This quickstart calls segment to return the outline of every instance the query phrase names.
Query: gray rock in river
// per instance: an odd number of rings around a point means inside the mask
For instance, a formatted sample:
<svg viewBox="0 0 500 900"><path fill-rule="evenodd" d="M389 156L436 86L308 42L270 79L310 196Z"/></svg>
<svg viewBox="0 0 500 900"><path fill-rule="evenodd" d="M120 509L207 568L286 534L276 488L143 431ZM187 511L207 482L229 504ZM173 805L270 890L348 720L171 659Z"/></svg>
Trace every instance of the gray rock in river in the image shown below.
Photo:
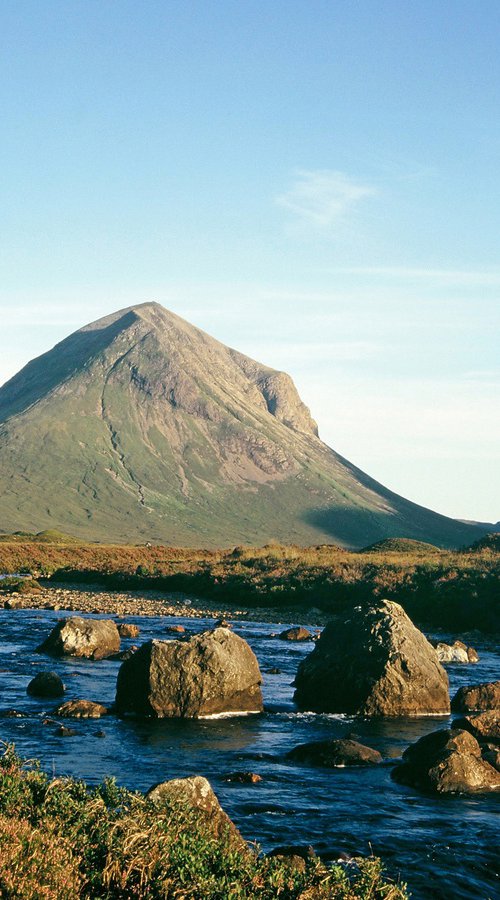
<svg viewBox="0 0 500 900"><path fill-rule="evenodd" d="M128 660L123 663L117 676L116 710L120 713L134 713L142 716L191 718L228 713L261 712L263 707L260 685L262 680L256 657L246 641L226 628L217 628L194 636L188 641L148 641Z"/></svg>
<svg viewBox="0 0 500 900"><path fill-rule="evenodd" d="M140 634L140 628L136 624L130 623L118 623L117 627L120 637L127 638L135 638Z"/></svg>
<svg viewBox="0 0 500 900"><path fill-rule="evenodd" d="M383 600L366 607L356 607L344 621L330 623L324 630L314 650L300 664L296 678L295 701L301 709L323 712L358 714L372 716L400 716L448 713L450 709L448 690L448 676L439 661L435 650L420 631L416 628L400 605L391 601Z"/></svg>
<svg viewBox="0 0 500 900"><path fill-rule="evenodd" d="M53 698L63 696L65 688L61 678L57 673L51 671L49 672L40 672L31 680L27 687L27 693L33 696L46 698L47 697Z"/></svg>
<svg viewBox="0 0 500 900"><path fill-rule="evenodd" d="M400 783L439 793L474 793L500 790L500 773L481 756L481 749L477 740L468 731L454 728L434 732L420 739L403 753L403 763L393 770L392 777Z"/></svg>
<svg viewBox="0 0 500 900"><path fill-rule="evenodd" d="M75 616L59 620L46 640L37 648L37 652L41 652L56 656L68 656L88 658L98 660L108 657L120 650L120 637L116 624L110 620L101 620Z"/></svg>

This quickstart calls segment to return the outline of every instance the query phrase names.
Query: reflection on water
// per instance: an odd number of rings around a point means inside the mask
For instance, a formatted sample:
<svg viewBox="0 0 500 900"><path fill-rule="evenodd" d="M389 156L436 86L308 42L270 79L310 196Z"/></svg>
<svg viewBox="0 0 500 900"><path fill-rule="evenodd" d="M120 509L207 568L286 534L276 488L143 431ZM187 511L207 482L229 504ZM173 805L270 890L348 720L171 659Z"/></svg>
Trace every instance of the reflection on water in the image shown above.
<svg viewBox="0 0 500 900"><path fill-rule="evenodd" d="M132 719L72 720L75 737L58 738L54 722L43 725L56 703L27 696L25 687L37 672L50 669L58 672L66 683L66 699L84 698L110 705L114 699L118 663L113 661L55 660L34 653L59 616L52 611L0 610L0 706L19 710L25 717L0 719L0 738L15 742L22 757L39 757L48 773L79 776L93 784L112 774L125 786L145 790L158 781L195 774L208 776L221 801L248 840L257 840L265 850L281 844L310 843L327 859L335 859L340 852L382 855L392 875L402 874L415 898L492 898L500 895L497 867L498 841L497 819L500 797L430 797L395 783L390 779L391 761L420 736L448 724L449 717L433 717L372 720L347 716L300 713L294 708L292 682L301 658L313 649L311 644L289 644L269 636L284 626L249 622L235 623L235 631L250 642L263 670L279 668L281 673L264 675L265 712L259 715L223 719L142 721ZM299 742L344 736L348 734L381 751L387 763L372 769L323 770L286 761L285 754ZM500 657L478 643L481 659L477 665L448 666L452 694L462 685L499 678ZM165 636L165 618L127 618L141 627L140 640ZM234 770L258 771L263 780L254 786L224 782L223 775ZM179 618L167 622L184 624L188 632L201 631L214 622Z"/></svg>

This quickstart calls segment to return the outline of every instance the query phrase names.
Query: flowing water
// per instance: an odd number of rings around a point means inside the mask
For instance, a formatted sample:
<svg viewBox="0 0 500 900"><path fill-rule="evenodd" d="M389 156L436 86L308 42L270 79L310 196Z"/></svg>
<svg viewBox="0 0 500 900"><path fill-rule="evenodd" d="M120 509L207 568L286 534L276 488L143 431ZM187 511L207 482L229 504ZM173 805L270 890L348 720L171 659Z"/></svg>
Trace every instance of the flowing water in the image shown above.
<svg viewBox="0 0 500 900"><path fill-rule="evenodd" d="M448 716L373 720L345 716L299 713L294 706L292 682L301 659L312 650L312 643L290 644L271 636L286 626L255 622L234 622L234 629L253 647L263 672L276 666L281 673L264 675L265 712L261 715L207 720L138 721L110 716L101 720L66 720L77 733L74 737L57 737L55 723L42 724L57 702L30 698L25 687L38 671L57 670L67 686L65 699L90 699L110 705L114 699L118 661L54 660L34 652L62 613L36 610L0 611L0 705L26 714L23 718L0 718L0 740L14 742L21 757L40 759L46 772L75 776L92 783L114 775L121 786L144 790L163 780L197 774L209 778L223 806L248 840L257 841L264 851L281 845L310 843L325 860L336 860L341 853L367 855L372 851L383 858L390 874L407 882L413 898L470 898L488 900L500 897L498 821L499 795L433 797L394 783L390 776L393 762L413 740L450 722ZM363 769L343 768L329 770L288 762L284 755L296 745L307 741L343 737L349 734L380 751L387 761L381 766ZM481 658L477 665L448 665L452 695L460 685L499 679L500 655L479 640L475 643ZM213 620L173 618L126 617L141 627L140 642L154 637L168 639L167 625L182 623L191 634L213 625ZM254 785L227 784L223 779L224 773L249 770L262 775L262 781ZM124 649L134 641L122 640Z"/></svg>

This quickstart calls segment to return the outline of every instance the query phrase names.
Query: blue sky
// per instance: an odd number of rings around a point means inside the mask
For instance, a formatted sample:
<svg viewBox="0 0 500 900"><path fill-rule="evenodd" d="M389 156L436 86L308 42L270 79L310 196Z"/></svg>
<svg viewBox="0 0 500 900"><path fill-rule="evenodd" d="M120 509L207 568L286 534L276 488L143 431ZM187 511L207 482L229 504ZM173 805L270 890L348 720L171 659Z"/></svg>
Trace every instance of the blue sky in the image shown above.
<svg viewBox="0 0 500 900"><path fill-rule="evenodd" d="M291 373L319 423L322 438L369 473L411 499L453 516L492 521L500 520L500 356L499 352L500 300L500 75L498 2L355 0L171 2L4 0L0 8L0 325L1 329L0 382L72 330L115 309L146 300L157 300L234 347Z"/></svg>

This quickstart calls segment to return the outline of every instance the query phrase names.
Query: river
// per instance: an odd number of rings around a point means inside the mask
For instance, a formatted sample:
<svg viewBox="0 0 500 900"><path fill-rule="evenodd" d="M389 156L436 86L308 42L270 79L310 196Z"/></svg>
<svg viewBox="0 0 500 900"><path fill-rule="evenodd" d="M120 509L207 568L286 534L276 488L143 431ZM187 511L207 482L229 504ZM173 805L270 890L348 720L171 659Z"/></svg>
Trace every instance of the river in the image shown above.
<svg viewBox="0 0 500 900"><path fill-rule="evenodd" d="M300 660L313 649L312 643L291 644L270 636L286 625L235 620L234 628L254 649L263 672L276 666L281 673L264 675L264 714L229 719L138 721L110 716L100 720L66 720L77 732L76 736L60 738L53 723L42 724L57 702L28 697L26 687L37 671L57 670L67 687L65 699L91 699L111 706L114 699L118 661L54 660L34 652L62 614L43 610L0 610L1 643L0 647L1 709L15 708L25 717L0 719L0 739L15 743L20 756L40 759L45 770L54 775L72 775L93 783L113 775L121 786L144 790L163 780L197 774L207 776L226 810L248 840L257 841L264 851L281 845L310 843L323 858L334 861L341 853L366 855L371 852L382 857L390 874L407 882L413 898L491 900L500 897L498 821L500 795L431 797L391 781L392 763L413 740L450 722L449 716L373 720L343 716L300 713L294 707L292 683ZM305 741L343 737L350 734L381 752L387 762L374 768L325 770L286 761L286 752ZM477 640L480 662L473 665L448 665L451 695L462 685L499 679L500 658L493 645ZM169 639L165 629L172 624L183 624L189 634L213 625L213 619L126 617L142 629L138 642L154 638ZM223 780L224 773L251 770L263 777L256 785L229 784ZM124 649L134 641L122 639Z"/></svg>

